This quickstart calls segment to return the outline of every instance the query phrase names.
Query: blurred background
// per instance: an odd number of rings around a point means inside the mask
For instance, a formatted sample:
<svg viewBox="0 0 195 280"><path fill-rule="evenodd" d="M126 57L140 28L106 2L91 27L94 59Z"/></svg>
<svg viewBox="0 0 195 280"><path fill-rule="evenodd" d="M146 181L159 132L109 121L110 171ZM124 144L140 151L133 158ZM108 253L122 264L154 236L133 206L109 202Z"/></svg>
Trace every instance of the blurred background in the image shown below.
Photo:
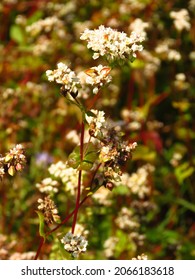
<svg viewBox="0 0 195 280"><path fill-rule="evenodd" d="M113 69L111 74L113 78L109 86L103 89L94 109L105 111L107 116L124 130L125 134L132 142L137 141L138 145L132 159L125 168L123 180L111 191L103 188L83 205L79 213L79 223L81 228L85 230L89 243L86 254L81 255L80 259L130 259L144 253L151 259L195 259L195 178L194 174L195 154L195 24L195 1L172 0L168 1L142 0L107 0L103 1L89 0L60 0L44 1L2 0L0 4L0 154L4 155L16 144L21 143L25 147L27 162L23 171L16 174L12 177L8 174L0 182L0 259L31 259L39 246L39 223L36 211L40 194L36 186L45 178L52 176L47 172L50 165L59 161L65 161L70 153L78 142L80 115L77 108L68 103L60 94L59 85L48 82L45 73L48 69L55 69L58 62L66 63L76 72L99 64L107 65L103 58L93 61L91 51L87 49L86 42L80 40L80 35L86 28L94 29L102 25L130 34L135 31L145 36L144 49L132 64L119 66ZM62 189L53 197L60 216L64 217L73 209L75 198L70 191L66 191L66 183L59 182ZM46 259L59 259L63 258L59 250L59 241L55 238L50 240L44 246L39 258ZM71 221L59 229L66 233L71 225ZM83 103L87 104L88 100L83 98Z"/></svg>

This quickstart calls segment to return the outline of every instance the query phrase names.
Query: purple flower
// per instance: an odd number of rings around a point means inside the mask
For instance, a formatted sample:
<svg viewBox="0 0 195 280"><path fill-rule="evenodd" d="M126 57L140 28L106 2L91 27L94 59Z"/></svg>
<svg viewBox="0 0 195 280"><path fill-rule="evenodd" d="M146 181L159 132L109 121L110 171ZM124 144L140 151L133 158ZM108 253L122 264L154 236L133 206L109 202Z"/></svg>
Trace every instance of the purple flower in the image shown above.
<svg viewBox="0 0 195 280"><path fill-rule="evenodd" d="M47 152L39 152L41 153L37 153L35 157L35 161L38 166L46 166L52 163L53 161L53 157Z"/></svg>

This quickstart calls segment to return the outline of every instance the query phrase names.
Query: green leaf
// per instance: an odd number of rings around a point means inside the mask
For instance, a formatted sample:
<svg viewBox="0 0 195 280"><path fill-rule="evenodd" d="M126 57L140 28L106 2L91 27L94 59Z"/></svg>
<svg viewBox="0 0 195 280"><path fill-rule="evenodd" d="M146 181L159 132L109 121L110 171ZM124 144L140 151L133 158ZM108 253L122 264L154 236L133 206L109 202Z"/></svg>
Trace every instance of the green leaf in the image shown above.
<svg viewBox="0 0 195 280"><path fill-rule="evenodd" d="M129 61L130 66L135 69L139 69L144 67L145 63L141 60L140 59L135 59L137 60L133 61L133 63L130 63Z"/></svg>
<svg viewBox="0 0 195 280"><path fill-rule="evenodd" d="M20 26L16 25L12 25L10 29L10 36L12 40L19 44L23 44L25 40L24 32L23 31Z"/></svg>
<svg viewBox="0 0 195 280"><path fill-rule="evenodd" d="M90 162L83 160L80 164L79 169L82 170L88 171L92 168L93 164L94 163Z"/></svg>
<svg viewBox="0 0 195 280"><path fill-rule="evenodd" d="M40 236L44 238L44 242L46 238L46 235L44 231L44 225L45 227L44 221L44 217L43 213L39 211L34 211L38 214L39 220L39 232Z"/></svg>
<svg viewBox="0 0 195 280"><path fill-rule="evenodd" d="M190 166L188 162L184 162L184 163L176 167L174 172L176 177L177 177L178 182L181 184L182 184L184 180L192 175L194 171L194 167Z"/></svg>
<svg viewBox="0 0 195 280"><path fill-rule="evenodd" d="M184 199L177 199L176 202L177 203L183 206L189 210L192 210L190 211L195 212L195 204L192 203Z"/></svg>
<svg viewBox="0 0 195 280"><path fill-rule="evenodd" d="M31 17L30 16L27 20L28 25L29 25L37 21L43 17L43 12L41 10L37 10L39 11L34 12Z"/></svg>
<svg viewBox="0 0 195 280"><path fill-rule="evenodd" d="M73 168L78 168L81 170L89 171L92 167L94 163L97 158L97 152L95 148L94 144L91 143L87 144L87 143L83 145L84 157L81 163L80 154L80 146L75 147L75 148L68 158L68 165Z"/></svg>
<svg viewBox="0 0 195 280"><path fill-rule="evenodd" d="M80 163L80 148L78 145L69 156L68 159L68 165L73 168L75 169L78 168L78 167Z"/></svg>
<svg viewBox="0 0 195 280"><path fill-rule="evenodd" d="M156 154L155 152L150 150L149 147L142 145L138 145L138 146L134 152L133 153L133 160L137 160L152 161L156 158Z"/></svg>

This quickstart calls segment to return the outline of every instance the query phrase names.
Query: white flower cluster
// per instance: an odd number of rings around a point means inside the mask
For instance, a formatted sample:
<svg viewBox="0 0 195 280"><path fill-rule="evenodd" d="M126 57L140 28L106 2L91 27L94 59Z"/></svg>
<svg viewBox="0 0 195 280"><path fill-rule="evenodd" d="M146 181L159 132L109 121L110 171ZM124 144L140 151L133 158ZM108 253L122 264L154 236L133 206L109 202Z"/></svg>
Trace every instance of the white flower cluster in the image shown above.
<svg viewBox="0 0 195 280"><path fill-rule="evenodd" d="M102 25L97 29L93 30L85 29L80 38L82 40L86 40L88 48L94 51L93 59L97 59L101 56L106 56L110 61L114 60L123 59L121 60L136 58L136 52L139 52L143 50L143 46L141 44L145 38L139 34L135 32L131 33L129 38L126 33L117 31L109 27L106 27Z"/></svg>
<svg viewBox="0 0 195 280"><path fill-rule="evenodd" d="M114 254L115 250L115 248L119 240L117 237L113 236L109 237L104 243L104 251L105 255L107 258L111 258Z"/></svg>
<svg viewBox="0 0 195 280"><path fill-rule="evenodd" d="M149 23L142 21L142 19L138 18L136 19L130 24L129 29L131 31L137 32L136 33L141 35L142 37L146 39L147 38L147 34L145 30L145 29L149 28Z"/></svg>
<svg viewBox="0 0 195 280"><path fill-rule="evenodd" d="M175 152L172 157L170 161L170 164L174 167L178 166L182 158L183 157L181 153L177 152Z"/></svg>
<svg viewBox="0 0 195 280"><path fill-rule="evenodd" d="M58 192L58 188L56 187L60 184L55 180L53 180L49 177L44 179L40 182L42 183L37 183L36 186L42 194L43 193L56 193Z"/></svg>
<svg viewBox="0 0 195 280"><path fill-rule="evenodd" d="M105 113L102 111L100 111L92 109L91 111L94 115L95 116L90 116L86 114L85 113L85 118L90 127L93 127L94 132L94 136L97 136L100 131L103 126L104 128L105 122L105 116L104 118Z"/></svg>
<svg viewBox="0 0 195 280"><path fill-rule="evenodd" d="M147 5L147 1L133 0L122 0L120 5L119 6L119 13L124 14L131 14L133 10L139 11L143 10L146 6Z"/></svg>
<svg viewBox="0 0 195 280"><path fill-rule="evenodd" d="M116 217L115 221L119 228L127 230L134 229L136 229L140 227L140 224L137 222L135 217L132 211L129 209L125 207L123 207L119 213L117 219Z"/></svg>
<svg viewBox="0 0 195 280"><path fill-rule="evenodd" d="M106 206L110 206L111 204L112 203L110 197L109 199L111 192L106 188L100 187L102 188L100 188L94 193L92 197L95 201L96 202L97 202L102 205Z"/></svg>
<svg viewBox="0 0 195 280"><path fill-rule="evenodd" d="M56 32L62 35L62 31L64 23L55 16L51 16L53 17L48 17L44 19L41 19L37 21L26 27L26 31L32 35L33 36L35 36L39 34L43 31L47 33L52 32L50 31L55 30ZM64 33L63 36L65 35ZM59 32L60 29L60 33Z"/></svg>
<svg viewBox="0 0 195 280"><path fill-rule="evenodd" d="M154 166L153 166L150 164L146 164L139 168L138 168L137 172L131 174L131 176L128 175L130 174L124 173L123 174L121 178L121 182L119 182L119 185L125 185L130 189L132 193L138 195L139 198L142 199L147 195L149 194L150 190L150 186L148 178L150 174L150 173L154 171Z"/></svg>
<svg viewBox="0 0 195 280"><path fill-rule="evenodd" d="M78 236L78 235L81 236L81 235L85 237L87 237L89 233L89 231L85 229L83 225L76 223L75 227L74 234Z"/></svg>
<svg viewBox="0 0 195 280"><path fill-rule="evenodd" d="M158 42L160 43L156 46L155 51L157 54L161 55L162 59L166 59L170 61L174 61L172 60L179 61L181 58L181 54L176 50L171 48L171 47L174 43L174 40L168 39L163 40L165 41Z"/></svg>
<svg viewBox="0 0 195 280"><path fill-rule="evenodd" d="M184 29L189 30L191 27L189 14L188 10L184 9L182 9L180 10L176 12L177 11L172 11L170 12L170 16L174 21L175 28L179 31L182 31Z"/></svg>
<svg viewBox="0 0 195 280"><path fill-rule="evenodd" d="M121 113L122 118L124 119L127 124L127 128L129 128L131 130L135 131L140 129L143 121L145 120L144 116L142 112L138 110L134 110L134 111L124 108Z"/></svg>
<svg viewBox="0 0 195 280"><path fill-rule="evenodd" d="M88 94L86 97L84 91L86 90L86 86L93 86L93 94L97 94L99 90L103 85L107 84L111 81L112 77L109 74L111 70L111 68L107 66L102 66L101 64L95 67L90 68L85 71L81 71L77 76L74 71L71 70L68 66L61 62L57 64L57 69L53 70L47 70L46 73L46 77L47 75L49 81L54 81L59 84L63 84L63 90L70 93L75 93L80 95L78 92L78 88L79 90L81 89L82 94L81 94L83 98L89 97L88 96ZM82 93L82 89L83 87L83 91Z"/></svg>
<svg viewBox="0 0 195 280"><path fill-rule="evenodd" d="M65 90L70 93L71 92L76 93L80 84L79 80L76 75L74 71L71 70L68 66L61 62L57 64L57 69L52 71L53 70L47 70L46 72L46 76L47 76L49 81L54 81L59 84L61 84L64 86L64 90Z"/></svg>
<svg viewBox="0 0 195 280"><path fill-rule="evenodd" d="M145 64L143 69L144 73L145 76L150 78L151 77L157 72L160 67L161 62L160 58L159 58L155 56L150 52L146 50L143 50L141 54L141 56L143 59Z"/></svg>
<svg viewBox="0 0 195 280"><path fill-rule="evenodd" d="M111 70L111 68L107 66L102 66L101 64L99 65L86 70L83 75L82 80L83 81L87 84L94 86L93 91L94 94L97 94L99 89L100 88L104 85L110 83L110 82L112 79L112 78L109 74Z"/></svg>
<svg viewBox="0 0 195 280"><path fill-rule="evenodd" d="M186 80L186 75L183 73L177 73L175 76L174 86L179 90L185 90L189 88L189 84Z"/></svg>
<svg viewBox="0 0 195 280"><path fill-rule="evenodd" d="M146 254L142 253L142 254L137 256L136 258L132 258L132 260L148 260L148 256Z"/></svg>
<svg viewBox="0 0 195 280"><path fill-rule="evenodd" d="M77 177L78 175L77 170L70 167L65 163L61 161L59 161L56 163L51 165L48 169L49 173L55 177L61 179L65 186L66 191L70 192L73 196L74 195L77 187Z"/></svg>
<svg viewBox="0 0 195 280"><path fill-rule="evenodd" d="M79 254L86 251L86 248L88 244L88 242L83 236L79 235L74 235L70 232L68 232L61 240L61 241L64 245L64 249L72 254L73 257L76 258L80 255Z"/></svg>
<svg viewBox="0 0 195 280"><path fill-rule="evenodd" d="M57 14L60 17L62 17L68 14L76 12L77 6L76 1L64 1L63 3L59 3L56 1L45 1L47 2L43 4L45 5L47 10L51 13ZM68 3L65 3L66 2Z"/></svg>
<svg viewBox="0 0 195 280"><path fill-rule="evenodd" d="M35 45L34 43L33 50L33 54L36 56L40 56L44 54L48 54L51 53L54 47L52 40L48 39L45 35L43 35L39 37L36 43Z"/></svg>

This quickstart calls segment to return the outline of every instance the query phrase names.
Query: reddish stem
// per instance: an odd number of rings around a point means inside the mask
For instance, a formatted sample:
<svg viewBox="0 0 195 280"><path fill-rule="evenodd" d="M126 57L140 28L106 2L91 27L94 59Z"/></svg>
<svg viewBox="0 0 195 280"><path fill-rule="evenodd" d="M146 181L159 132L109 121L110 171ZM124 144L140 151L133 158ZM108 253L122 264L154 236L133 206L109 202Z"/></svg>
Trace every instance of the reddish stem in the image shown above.
<svg viewBox="0 0 195 280"><path fill-rule="evenodd" d="M34 258L34 260L37 260L39 256L41 249L44 243L44 238L42 237L40 237L40 241L38 249Z"/></svg>
<svg viewBox="0 0 195 280"><path fill-rule="evenodd" d="M79 171L78 184L78 189L76 205L75 209L59 224L54 228L45 234L45 238L54 232L58 229L64 224L74 215L74 218L72 228L72 233L74 233L78 212L79 209L89 196L86 196L80 203L81 185L81 180L82 170ZM84 133L84 123L82 123L81 134L81 143L80 150L81 162L83 159L83 151ZM40 254L42 246L43 246L45 239L42 237L41 236L39 246L36 254L34 260L37 260ZM97 167L94 173L90 184L90 188L91 188L95 177L101 165L101 162Z"/></svg>

